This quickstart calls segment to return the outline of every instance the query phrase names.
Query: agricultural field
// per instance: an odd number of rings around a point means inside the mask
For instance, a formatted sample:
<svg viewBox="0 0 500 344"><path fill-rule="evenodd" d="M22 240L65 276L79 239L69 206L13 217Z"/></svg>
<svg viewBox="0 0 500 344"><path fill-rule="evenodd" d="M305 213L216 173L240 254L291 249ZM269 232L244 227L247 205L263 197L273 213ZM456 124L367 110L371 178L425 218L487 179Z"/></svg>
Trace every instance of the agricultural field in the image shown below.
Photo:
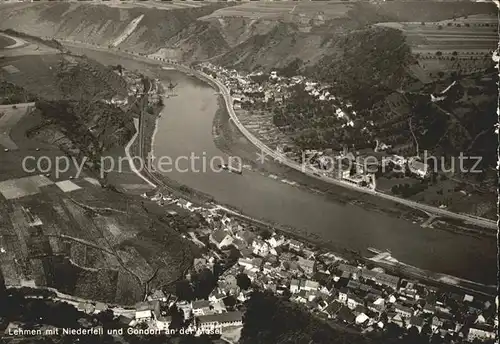
<svg viewBox="0 0 500 344"><path fill-rule="evenodd" d="M18 285L23 281L31 281L40 286L54 287L65 293L95 300L121 304L133 304L141 299L144 285L155 275L151 283L159 287L168 284L179 278L189 265L192 258L189 245L181 243L182 239L170 228L148 216L134 197L129 199L130 212L120 211L120 205L127 196L122 195L117 199L111 195L106 199L108 191L104 191L85 180L73 180L81 188L66 193L54 185L42 186L37 194L11 199L0 196L0 218L2 222L0 233L0 245L3 249L0 258L0 263L8 284ZM106 209L87 205L96 197L108 200ZM118 285L119 281L125 279L130 282L125 285Z"/></svg>
<svg viewBox="0 0 500 344"><path fill-rule="evenodd" d="M248 2L240 5L228 7L215 11L211 14L202 18L203 19L234 17L265 20L283 20L292 22L305 18L316 18L324 21L344 17L353 5L348 3L340 2Z"/></svg>
<svg viewBox="0 0 500 344"><path fill-rule="evenodd" d="M375 25L389 27L401 30L407 38L407 42L415 53L428 53L432 54L438 51L456 51L461 55L472 55L478 52L490 52L497 48L498 35L497 18L493 15L475 15L434 22L418 22L380 23Z"/></svg>
<svg viewBox="0 0 500 344"><path fill-rule="evenodd" d="M92 97L92 94L79 93L71 82L80 84L84 90L106 89L113 95L124 89L124 81L106 67L85 58L58 54L11 56L0 60L0 76L5 82L2 95L10 99L13 93L37 94L37 103L0 105L0 131L4 135L0 141L0 227L0 265L7 284L17 286L27 283L55 288L65 293L89 299L124 305L131 305L143 299L145 288L148 283L157 287L170 284L178 279L191 264L193 252L189 243L184 241L173 226L162 220L161 216L146 211L143 199L103 188L95 175L86 170L79 176L73 163L66 173L58 175L54 172L56 158L68 156L62 149L61 141L68 143L69 138L81 138L70 122L74 122L67 106L86 104L81 98ZM112 130L120 131L134 125L130 114L106 104L95 103L95 107L79 107L79 119L105 129L102 136L115 141L115 146L102 145L112 153L123 155L122 141L114 139ZM25 156L31 156L36 161L43 156L52 164L51 169L44 164L43 172L29 164L23 165ZM126 174L119 180L123 183L138 183L136 175ZM117 115L120 119L112 124L107 116ZM75 97L78 101L59 101L65 97ZM99 139L101 133L95 129L95 137ZM43 97L48 97L54 101L46 101ZM50 115L44 112L51 108ZM101 125L100 120L108 121Z"/></svg>

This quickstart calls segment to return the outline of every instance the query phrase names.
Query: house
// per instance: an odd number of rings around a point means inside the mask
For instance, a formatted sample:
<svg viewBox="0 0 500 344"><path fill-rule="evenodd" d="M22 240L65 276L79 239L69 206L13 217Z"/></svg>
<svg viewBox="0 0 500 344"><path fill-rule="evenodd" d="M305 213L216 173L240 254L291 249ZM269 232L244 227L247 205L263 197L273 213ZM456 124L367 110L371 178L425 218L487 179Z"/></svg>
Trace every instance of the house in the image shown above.
<svg viewBox="0 0 500 344"><path fill-rule="evenodd" d="M293 293L297 293L302 291L309 292L315 292L317 291L319 287L319 283L315 281L309 280L301 280L293 279L291 282L290 287L290 291Z"/></svg>
<svg viewBox="0 0 500 344"><path fill-rule="evenodd" d="M210 303L208 300L196 300L191 303L192 312L194 316L199 316L213 314Z"/></svg>
<svg viewBox="0 0 500 344"><path fill-rule="evenodd" d="M341 263L337 268L340 272L349 274L353 279L358 279L358 278L360 275L362 270L356 267L346 264Z"/></svg>
<svg viewBox="0 0 500 344"><path fill-rule="evenodd" d="M356 290L360 288L361 283L357 282L359 281L353 280L349 280L348 285L347 283L347 288L351 290Z"/></svg>
<svg viewBox="0 0 500 344"><path fill-rule="evenodd" d="M151 310L143 310L141 311L136 311L135 314L135 320L140 323L141 322L145 322L149 321L153 319L153 314Z"/></svg>
<svg viewBox="0 0 500 344"><path fill-rule="evenodd" d="M108 308L109 307L105 304L101 302L97 302L95 306L95 308L94 313L96 314L107 310Z"/></svg>
<svg viewBox="0 0 500 344"><path fill-rule="evenodd" d="M473 325L469 330L468 336L467 337L468 341L472 342L476 339L478 339L482 341L491 339L495 339L497 335L497 331L492 328L491 326L485 325Z"/></svg>
<svg viewBox="0 0 500 344"><path fill-rule="evenodd" d="M159 330L163 331L167 331L169 328L172 321L172 317L170 316L159 316L156 320L156 326Z"/></svg>
<svg viewBox="0 0 500 344"><path fill-rule="evenodd" d="M421 178L425 178L430 175L429 174L429 166L427 163L421 162L415 159L410 159L408 165L409 170L414 174Z"/></svg>
<svg viewBox="0 0 500 344"><path fill-rule="evenodd" d="M310 280L306 280L301 282L301 287L300 285L301 290L312 291L317 291L319 287L319 283L315 281Z"/></svg>
<svg viewBox="0 0 500 344"><path fill-rule="evenodd" d="M293 294L298 293L300 290L300 280L294 279L292 279L290 286L290 292Z"/></svg>
<svg viewBox="0 0 500 344"><path fill-rule="evenodd" d="M370 319L366 314L362 313L360 313L360 314L356 316L355 321L356 324L360 325L366 323Z"/></svg>
<svg viewBox="0 0 500 344"><path fill-rule="evenodd" d="M349 295L347 299L347 305L351 310L355 309L358 305L363 305L363 300L358 297L354 295Z"/></svg>
<svg viewBox="0 0 500 344"><path fill-rule="evenodd" d="M300 290L299 293L298 293L293 296L293 300L296 302L305 304L308 300L308 296L306 291L304 290Z"/></svg>
<svg viewBox="0 0 500 344"><path fill-rule="evenodd" d="M271 238L267 240L267 241L271 247L275 248L280 246L284 244L285 240L283 236L279 237L275 236L272 236Z"/></svg>
<svg viewBox="0 0 500 344"><path fill-rule="evenodd" d="M296 251L300 251L302 249L303 245L302 243L296 240L292 239L291 238L288 242L288 248Z"/></svg>
<svg viewBox="0 0 500 344"><path fill-rule="evenodd" d="M212 233L211 233L209 238L211 243L212 243L217 246L218 249L221 249L223 247L228 246L233 243L233 239L229 234L229 233L223 230L218 230Z"/></svg>
<svg viewBox="0 0 500 344"><path fill-rule="evenodd" d="M333 301L324 309L321 311L324 313L329 317L327 318L332 318L336 316L340 309L343 307L342 304L336 301Z"/></svg>
<svg viewBox="0 0 500 344"><path fill-rule="evenodd" d="M404 320L402 319L405 319L401 316L402 315L398 313L394 315L391 320L391 323L393 323L401 327L403 326Z"/></svg>
<svg viewBox="0 0 500 344"><path fill-rule="evenodd" d="M226 313L209 315L201 316L197 318L196 325L200 330L205 331L210 331L219 330L225 327L232 326L243 326L243 320L242 313L238 312L228 312Z"/></svg>
<svg viewBox="0 0 500 344"><path fill-rule="evenodd" d="M338 301L343 304L345 304L347 303L348 295L348 290L345 288L341 288L339 291L338 297Z"/></svg>
<svg viewBox="0 0 500 344"><path fill-rule="evenodd" d="M227 295L223 292L218 288L215 290L210 294L209 299L210 302L216 302L220 300L223 300L226 296Z"/></svg>
<svg viewBox="0 0 500 344"><path fill-rule="evenodd" d="M80 302L77 307L79 311L84 312L88 314L90 314L94 313L95 309L95 308L92 304L88 303Z"/></svg>
<svg viewBox="0 0 500 344"><path fill-rule="evenodd" d="M152 301L157 300L161 302L165 302L167 301L167 297L166 296L162 290L157 289L149 296L148 297L148 301Z"/></svg>
<svg viewBox="0 0 500 344"><path fill-rule="evenodd" d="M315 271L315 261L302 258L303 257L298 257L298 262L297 262L299 266L305 274L312 275Z"/></svg>
<svg viewBox="0 0 500 344"><path fill-rule="evenodd" d="M432 331L435 331L442 326L444 321L440 318L437 316L433 316L431 322L431 327Z"/></svg>
<svg viewBox="0 0 500 344"><path fill-rule="evenodd" d="M259 239L257 239L253 241L252 245L253 253L256 255L263 257L267 256L269 254L270 248L268 244L264 241Z"/></svg>
<svg viewBox="0 0 500 344"><path fill-rule="evenodd" d="M367 313L367 309L362 305L357 305L353 311L354 314L357 315L361 314L362 313Z"/></svg>
<svg viewBox="0 0 500 344"><path fill-rule="evenodd" d="M245 241L241 240L242 239L235 238L232 243L237 249L241 250L248 247L248 246Z"/></svg>
<svg viewBox="0 0 500 344"><path fill-rule="evenodd" d="M253 256L253 253L251 249L249 248L242 248L244 249L240 249L240 255L245 258L249 258Z"/></svg>
<svg viewBox="0 0 500 344"><path fill-rule="evenodd" d="M413 314L413 313L412 309L409 308L401 305L399 304L395 304L394 307L394 311L399 314L403 317L406 318L410 318Z"/></svg>
<svg viewBox="0 0 500 344"><path fill-rule="evenodd" d="M145 320L148 316L148 312L147 314L148 310L150 313L149 317L151 318L158 317L160 314L160 306L159 301L155 300L155 301L140 302L135 305L136 313L136 320L139 321L137 313L139 313L139 317L143 320Z"/></svg>
<svg viewBox="0 0 500 344"><path fill-rule="evenodd" d="M376 271L365 269L361 269L361 277L362 277L367 280L371 280L374 281L376 276L378 276L380 273Z"/></svg>
<svg viewBox="0 0 500 344"><path fill-rule="evenodd" d="M371 311L377 313L382 313L385 309L385 304L383 303L376 303L376 301L372 303L369 303L367 306L367 308ZM383 299L382 300L383 302Z"/></svg>
<svg viewBox="0 0 500 344"><path fill-rule="evenodd" d="M211 305L212 309L215 314L219 314L227 312L227 310L223 300L217 300L219 301L212 302Z"/></svg>
<svg viewBox="0 0 500 344"><path fill-rule="evenodd" d="M395 290L397 290L398 285L400 280L399 277L382 273L379 273L374 279L375 282L381 285L390 287L391 288Z"/></svg>
<svg viewBox="0 0 500 344"><path fill-rule="evenodd" d="M473 302L474 298L473 296L466 294L465 295L463 299L463 302Z"/></svg>
<svg viewBox="0 0 500 344"><path fill-rule="evenodd" d="M262 259L258 258L249 259L247 258L239 258L238 263L238 265L243 266L246 270L253 271L258 271L261 269L262 263Z"/></svg>

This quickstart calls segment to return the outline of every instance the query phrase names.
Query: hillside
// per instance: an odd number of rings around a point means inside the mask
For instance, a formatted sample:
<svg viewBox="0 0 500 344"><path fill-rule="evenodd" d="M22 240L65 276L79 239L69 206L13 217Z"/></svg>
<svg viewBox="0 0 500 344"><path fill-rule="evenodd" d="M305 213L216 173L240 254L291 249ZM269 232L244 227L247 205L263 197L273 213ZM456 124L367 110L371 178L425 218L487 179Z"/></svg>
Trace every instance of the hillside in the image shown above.
<svg viewBox="0 0 500 344"><path fill-rule="evenodd" d="M113 97L128 98L130 84L142 81L139 75L129 71L116 71L84 56L77 56L62 52L56 41L47 42L21 34L26 46L12 52L3 50L6 56L0 59L0 98L3 103L14 104L1 106L2 129L0 177L0 268L8 285L17 286L28 282L39 287L51 287L68 294L114 304L131 305L142 300L147 289L167 286L177 280L191 264L193 255L189 245L178 235L176 226L171 226L149 202L142 202L134 196L120 193L120 179L109 181L109 188L102 188L108 182L106 177L100 181L90 176L97 175L100 159L104 155L123 156L124 147L135 132L133 118L137 113L133 94L129 97L130 105L117 106L109 102ZM51 164L59 159L71 156L74 163L88 162L82 174L77 173L75 165L60 174L52 167L31 170L23 164L24 157L33 156L49 159ZM124 172L121 183L140 183L135 175ZM135 184L139 191L144 185Z"/></svg>

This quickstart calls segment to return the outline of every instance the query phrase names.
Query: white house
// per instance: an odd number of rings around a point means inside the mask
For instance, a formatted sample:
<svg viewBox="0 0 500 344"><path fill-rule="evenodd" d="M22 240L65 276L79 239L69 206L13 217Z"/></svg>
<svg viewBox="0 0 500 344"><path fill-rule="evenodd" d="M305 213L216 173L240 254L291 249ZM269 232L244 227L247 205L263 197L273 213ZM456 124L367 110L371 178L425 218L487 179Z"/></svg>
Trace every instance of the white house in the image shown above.
<svg viewBox="0 0 500 344"><path fill-rule="evenodd" d="M338 297L338 301L343 304L346 304L347 302L348 297L348 293L346 288L341 288L339 291Z"/></svg>
<svg viewBox="0 0 500 344"><path fill-rule="evenodd" d="M300 280L294 279L292 279L290 286L290 291L292 294L297 293L300 291Z"/></svg>
<svg viewBox="0 0 500 344"><path fill-rule="evenodd" d="M192 302L192 312L194 316L199 316L213 314L210 303L208 300L197 300Z"/></svg>
<svg viewBox="0 0 500 344"><path fill-rule="evenodd" d="M473 342L476 338L480 340L485 341L483 340L495 339L496 335L497 335L496 331L492 328L488 326L484 325L476 325L472 327L471 327L469 331L467 339L469 340L467 341Z"/></svg>
<svg viewBox="0 0 500 344"><path fill-rule="evenodd" d="M239 258L238 263L238 265L243 266L246 270L253 271L259 271L261 267L262 263L262 259L258 258L251 259L245 258Z"/></svg>
<svg viewBox="0 0 500 344"><path fill-rule="evenodd" d="M353 309L360 305L363 305L363 300L353 295L349 295L347 299L347 304L348 308Z"/></svg>
<svg viewBox="0 0 500 344"><path fill-rule="evenodd" d="M426 178L429 174L429 166L427 163L421 162L415 159L410 159L408 166L411 172L421 178Z"/></svg>
<svg viewBox="0 0 500 344"><path fill-rule="evenodd" d="M253 241L252 246L253 253L256 255L264 257L268 255L270 250L269 245L265 242L261 240L257 239L258 240Z"/></svg>
<svg viewBox="0 0 500 344"><path fill-rule="evenodd" d="M301 290L312 291L317 291L319 287L319 283L315 281L310 280L306 280L301 283Z"/></svg>
<svg viewBox="0 0 500 344"><path fill-rule="evenodd" d="M151 310L145 310L141 311L136 311L135 314L135 320L138 322L145 322L149 321L153 318L153 314Z"/></svg>
<svg viewBox="0 0 500 344"><path fill-rule="evenodd" d="M272 236L271 238L267 240L267 241L271 247L275 248L280 246L284 244L285 240L283 236L282 236L278 238L276 236Z"/></svg>
<svg viewBox="0 0 500 344"><path fill-rule="evenodd" d="M242 313L238 312L226 312L228 313L217 314L202 316L198 317L196 323L199 330L206 331L212 331L221 329L230 326L243 326L243 320Z"/></svg>

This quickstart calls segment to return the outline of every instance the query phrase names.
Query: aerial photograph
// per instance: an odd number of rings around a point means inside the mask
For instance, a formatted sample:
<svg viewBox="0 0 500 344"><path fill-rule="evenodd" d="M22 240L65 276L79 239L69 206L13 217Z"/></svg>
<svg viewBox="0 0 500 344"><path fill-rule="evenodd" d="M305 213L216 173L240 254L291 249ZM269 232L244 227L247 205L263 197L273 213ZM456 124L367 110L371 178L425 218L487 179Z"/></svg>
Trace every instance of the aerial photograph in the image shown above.
<svg viewBox="0 0 500 344"><path fill-rule="evenodd" d="M441 0L0 0L0 344L498 344L498 183L500 39L498 1Z"/></svg>

